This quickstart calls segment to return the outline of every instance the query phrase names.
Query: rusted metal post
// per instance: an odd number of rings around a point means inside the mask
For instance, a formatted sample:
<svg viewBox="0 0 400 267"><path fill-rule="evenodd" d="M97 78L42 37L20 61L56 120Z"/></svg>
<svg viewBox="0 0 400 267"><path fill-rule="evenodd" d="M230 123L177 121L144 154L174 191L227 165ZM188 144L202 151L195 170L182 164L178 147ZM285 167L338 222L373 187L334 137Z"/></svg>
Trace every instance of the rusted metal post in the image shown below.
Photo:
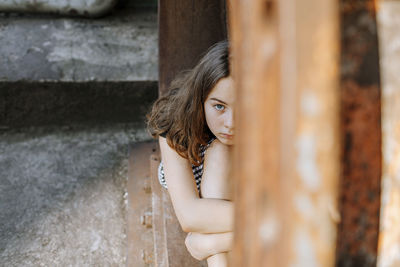
<svg viewBox="0 0 400 267"><path fill-rule="evenodd" d="M201 0L197 1L175 0L159 0L159 86L160 94L165 93L172 79L181 71L193 68L204 52L213 44L227 38L226 21L225 0Z"/></svg>
<svg viewBox="0 0 400 267"><path fill-rule="evenodd" d="M231 266L333 266L335 261L336 223L339 219L336 206L339 160L338 43L338 9L336 1L305 0L300 3L294 0L260 0L246 1L232 0L229 7L229 18L233 49L233 70L237 93L237 123L234 172L235 176L235 233L234 248L230 262Z"/></svg>
<svg viewBox="0 0 400 267"><path fill-rule="evenodd" d="M383 154L382 179L380 230L379 234L378 253L378 267L391 267L400 266L400 158L400 78L399 74L400 66L400 48L399 44L400 36L400 22L399 18L400 10L400 1L379 1L379 8L377 9L378 31L380 50L380 64L382 76L382 150Z"/></svg>
<svg viewBox="0 0 400 267"><path fill-rule="evenodd" d="M342 218L338 231L337 256L337 266L376 266L379 225L380 201L381 167L381 113L379 60L375 4L375 0L340 0L341 20L341 137L343 141L342 159L343 169L340 188L340 210Z"/></svg>

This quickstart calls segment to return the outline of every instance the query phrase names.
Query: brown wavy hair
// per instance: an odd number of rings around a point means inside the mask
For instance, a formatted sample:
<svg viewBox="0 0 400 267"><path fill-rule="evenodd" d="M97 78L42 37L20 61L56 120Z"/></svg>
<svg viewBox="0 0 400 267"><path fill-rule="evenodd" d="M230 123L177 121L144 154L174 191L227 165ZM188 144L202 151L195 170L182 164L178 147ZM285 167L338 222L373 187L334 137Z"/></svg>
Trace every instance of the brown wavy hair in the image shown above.
<svg viewBox="0 0 400 267"><path fill-rule="evenodd" d="M194 165L201 164L199 152L200 145L206 145L209 140L214 136L207 126L204 110L204 103L212 89L221 78L228 77L230 73L229 64L229 42L225 40L212 45L193 69L180 73L172 82L166 95L161 97L153 104L152 109L147 116L147 123L148 129L153 138L157 138L161 135L166 135L168 145L175 150L178 154L187 159Z"/></svg>

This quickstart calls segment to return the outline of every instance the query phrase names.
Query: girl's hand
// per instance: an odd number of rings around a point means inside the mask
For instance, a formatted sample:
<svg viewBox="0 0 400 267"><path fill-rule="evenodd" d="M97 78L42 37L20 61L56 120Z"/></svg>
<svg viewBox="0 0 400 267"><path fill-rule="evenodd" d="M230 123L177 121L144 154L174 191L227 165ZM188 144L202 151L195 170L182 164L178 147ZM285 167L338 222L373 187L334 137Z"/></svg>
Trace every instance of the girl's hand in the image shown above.
<svg viewBox="0 0 400 267"><path fill-rule="evenodd" d="M199 260L199 261L207 258L212 255L213 255L213 251L211 249L207 235L193 232L189 232L187 236L186 235L185 244L189 252L195 259Z"/></svg>

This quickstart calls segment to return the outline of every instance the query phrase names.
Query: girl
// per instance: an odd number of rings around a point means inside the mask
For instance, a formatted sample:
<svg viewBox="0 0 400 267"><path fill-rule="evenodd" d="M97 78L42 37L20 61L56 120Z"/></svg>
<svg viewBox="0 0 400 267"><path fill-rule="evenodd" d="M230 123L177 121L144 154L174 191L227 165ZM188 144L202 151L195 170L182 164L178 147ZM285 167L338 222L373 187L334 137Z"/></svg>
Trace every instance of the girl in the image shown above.
<svg viewBox="0 0 400 267"><path fill-rule="evenodd" d="M183 230L189 233L186 238L185 243L192 256L199 260L207 258L208 267L227 266L227 253L232 249L233 227L233 205L229 174L234 133L233 110L235 100L234 95L233 83L229 69L229 46L227 41L222 41L211 47L195 67L173 81L167 94L156 101L148 117L148 127L152 136L159 139L162 160L159 169L159 178L161 185L167 188L178 220Z"/></svg>

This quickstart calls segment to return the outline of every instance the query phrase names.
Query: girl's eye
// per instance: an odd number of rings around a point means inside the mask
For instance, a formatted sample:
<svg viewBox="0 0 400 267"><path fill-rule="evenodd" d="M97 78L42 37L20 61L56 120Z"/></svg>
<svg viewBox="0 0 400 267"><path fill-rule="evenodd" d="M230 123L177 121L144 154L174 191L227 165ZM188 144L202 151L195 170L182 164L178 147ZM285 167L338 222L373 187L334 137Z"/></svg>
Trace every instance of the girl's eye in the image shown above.
<svg viewBox="0 0 400 267"><path fill-rule="evenodd" d="M220 111L224 110L225 107L224 106L220 104L217 104L213 106L217 109L216 110Z"/></svg>

